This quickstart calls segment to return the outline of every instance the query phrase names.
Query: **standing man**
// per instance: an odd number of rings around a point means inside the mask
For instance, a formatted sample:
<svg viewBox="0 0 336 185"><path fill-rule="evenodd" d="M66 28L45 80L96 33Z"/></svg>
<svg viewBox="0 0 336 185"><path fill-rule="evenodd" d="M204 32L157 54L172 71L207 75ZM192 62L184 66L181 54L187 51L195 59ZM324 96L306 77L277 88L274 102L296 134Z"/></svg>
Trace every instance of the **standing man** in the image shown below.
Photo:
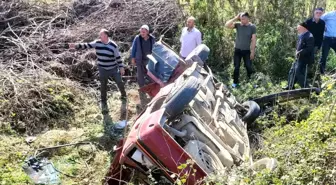
<svg viewBox="0 0 336 185"><path fill-rule="evenodd" d="M248 78L250 78L252 73L253 73L252 66L252 60L253 60L255 56L256 38L256 26L253 24L249 22L249 15L246 11L245 13L238 14L236 17L226 22L225 26L228 28L232 29L236 29L235 51L234 52L234 73L233 75L234 81L231 87L236 88L239 84L239 74L241 59L243 58L247 72ZM241 21L237 23L238 19L239 20Z"/></svg>
<svg viewBox="0 0 336 185"><path fill-rule="evenodd" d="M191 16L187 20L187 27L185 27L182 29L182 33L180 39L181 45L180 56L184 59L199 45L202 43L202 35L200 31L195 27L195 18Z"/></svg>
<svg viewBox="0 0 336 185"><path fill-rule="evenodd" d="M325 29L325 23L324 21L320 19L323 13L323 8L317 8L314 10L314 14L312 18L306 20L307 28L309 32L313 34L314 38L314 52L312 56L313 59L311 61L313 62L308 64L308 72L307 76L312 79L314 75L316 70L315 69L316 65L313 65L314 62L315 64L315 59L317 55L321 48L323 40L323 36Z"/></svg>
<svg viewBox="0 0 336 185"><path fill-rule="evenodd" d="M140 88L144 86L145 84L145 78L147 71L146 66L148 62L148 60L147 55L152 53L152 49L155 42L155 40L153 36L149 34L149 28L147 25L143 25L140 29L140 34L136 36L133 42L132 47L132 51L131 56L132 60L132 64L137 66L137 80Z"/></svg>
<svg viewBox="0 0 336 185"><path fill-rule="evenodd" d="M307 64L308 64L313 60L314 44L314 38L312 34L308 31L308 26L306 22L303 22L297 26L297 30L299 35L298 38L296 53L296 60L293 64L289 72L288 81L288 86L284 88L284 89L288 90L293 89L295 83L298 82L301 87L301 88L305 88L307 83L306 76L307 68Z"/></svg>
<svg viewBox="0 0 336 185"><path fill-rule="evenodd" d="M314 38L314 50L316 54L321 48L323 40L323 36L325 29L325 23L321 18L322 15L324 10L322 9L324 8L316 8L314 11L314 16L311 18L306 20L307 28L309 32L313 34Z"/></svg>
<svg viewBox="0 0 336 185"><path fill-rule="evenodd" d="M327 58L331 47L336 53L336 10L324 14L321 18L324 22L325 20L326 28L324 35L324 38L322 46L322 55L320 63L320 70L321 74L324 74L325 72Z"/></svg>
<svg viewBox="0 0 336 185"><path fill-rule="evenodd" d="M125 100L127 97L124 85L121 76L124 75L124 66L121 59L117 44L108 38L108 32L106 29L102 29L99 33L100 40L95 41L88 43L79 43L81 44L70 43L69 46L70 49L84 49L95 48L97 57L98 63L99 76L101 85L100 92L101 90L101 105L103 115L108 113L107 98L107 90L108 78L113 77L121 93L121 100Z"/></svg>

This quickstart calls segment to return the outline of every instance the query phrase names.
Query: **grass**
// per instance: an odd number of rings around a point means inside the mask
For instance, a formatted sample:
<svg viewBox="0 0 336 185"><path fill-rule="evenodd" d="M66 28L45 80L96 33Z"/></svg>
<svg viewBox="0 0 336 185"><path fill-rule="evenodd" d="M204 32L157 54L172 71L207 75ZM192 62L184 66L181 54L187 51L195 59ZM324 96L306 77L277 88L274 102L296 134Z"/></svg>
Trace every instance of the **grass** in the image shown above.
<svg viewBox="0 0 336 185"><path fill-rule="evenodd" d="M336 70L336 53L331 49L329 53L328 59L327 62L327 70L335 72Z"/></svg>
<svg viewBox="0 0 336 185"><path fill-rule="evenodd" d="M107 171L113 156L112 147L116 142L116 138L111 137L108 129L113 123L104 124L104 119L101 113L95 94L98 94L96 90L84 91L77 86L67 87L70 84L62 82L61 86L54 84L56 89L59 87L65 88L67 92L75 95L74 100L68 104L73 112L72 117L68 119L65 126L61 118L59 123L55 123L42 132L35 135L36 139L30 145L25 141L28 135L17 131L12 128L10 123L0 122L1 129L0 136L0 184L5 185L9 184L18 185L34 184L24 172L21 167L24 163L24 160L33 155L37 149L46 147L79 142L91 142L91 145L81 145L64 147L57 149L48 150L48 152L43 154L53 163L55 167L63 173L60 177L62 184L72 185L73 184L100 184ZM121 102L119 99L119 93L112 93L109 98L110 112L112 121L118 121L124 117L120 112ZM129 92L131 100L129 107L129 120L136 113L134 102L136 103L137 91L130 89ZM61 90L56 92L52 92L57 101L68 101L59 97L65 92ZM47 120L44 124L48 124Z"/></svg>

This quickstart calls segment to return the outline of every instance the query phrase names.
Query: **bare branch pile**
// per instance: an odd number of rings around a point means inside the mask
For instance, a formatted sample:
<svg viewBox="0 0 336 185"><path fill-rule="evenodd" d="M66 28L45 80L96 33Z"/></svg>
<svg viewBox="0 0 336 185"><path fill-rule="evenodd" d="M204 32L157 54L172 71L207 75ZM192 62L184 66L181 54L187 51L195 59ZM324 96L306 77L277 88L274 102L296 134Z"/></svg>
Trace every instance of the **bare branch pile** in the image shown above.
<svg viewBox="0 0 336 185"><path fill-rule="evenodd" d="M76 102L70 97L66 97L63 103L55 101L55 96L62 94L62 90L56 91L60 86L47 83L59 77L72 79L79 82L83 85L97 88L97 68L95 64L95 58L94 51L68 51L67 42L87 42L96 39L101 28L106 28L111 32L111 36L118 44L122 52L128 51L131 45L131 41L138 32L139 27L143 24L148 24L153 31L154 35L166 34L173 34L181 21L182 15L175 0L158 0L154 1L148 0L99 0L77 0L70 2L57 1L46 3L42 1L5 1L0 1L0 105L0 123L10 123L12 127L25 132L30 132L35 129L40 130L50 119L66 117L73 112L70 105ZM65 86L60 89L72 90ZM52 95L51 88L56 95Z"/></svg>
<svg viewBox="0 0 336 185"><path fill-rule="evenodd" d="M12 128L20 132L34 133L43 131L54 124L57 120L58 127L67 127L74 112L73 104L75 103L75 97L76 87L58 79L48 77L48 76L45 72L38 70L25 72L18 74L10 69L6 71L0 69L0 127L10 124ZM34 75L29 73L34 72Z"/></svg>

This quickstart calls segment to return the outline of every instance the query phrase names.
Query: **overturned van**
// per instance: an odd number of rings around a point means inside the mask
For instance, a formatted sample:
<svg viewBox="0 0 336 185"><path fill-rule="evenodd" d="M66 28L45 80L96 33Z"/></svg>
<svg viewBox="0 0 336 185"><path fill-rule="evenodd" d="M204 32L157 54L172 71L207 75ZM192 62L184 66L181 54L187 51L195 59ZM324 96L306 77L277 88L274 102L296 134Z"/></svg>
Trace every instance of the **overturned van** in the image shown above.
<svg viewBox="0 0 336 185"><path fill-rule="evenodd" d="M247 125L255 121L259 115L260 111L259 105L253 101L239 103L224 84L215 79L211 71L205 64L209 51L208 47L204 45L198 46L184 61L163 42L157 42L153 49L153 54L149 56L148 75L154 82L140 89L153 97L151 101L132 125L127 137L121 140L115 148L115 156L106 178L106 184L124 184L130 181L134 176L134 171L139 177L138 184L150 184L149 176L153 177L158 184L174 184L181 174L187 174L185 185L202 184L202 180L208 175L214 173L221 173L243 163L249 163L252 167L258 165L272 170L277 166L274 159L266 158L254 163L252 159L247 131Z"/></svg>

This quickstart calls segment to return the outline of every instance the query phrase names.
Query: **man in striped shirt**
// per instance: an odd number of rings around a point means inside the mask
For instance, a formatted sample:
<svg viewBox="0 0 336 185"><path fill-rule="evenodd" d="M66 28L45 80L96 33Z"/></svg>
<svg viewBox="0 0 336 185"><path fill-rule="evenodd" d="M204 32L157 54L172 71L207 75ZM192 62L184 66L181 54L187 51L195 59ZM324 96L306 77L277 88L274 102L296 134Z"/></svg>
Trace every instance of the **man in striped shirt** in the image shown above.
<svg viewBox="0 0 336 185"><path fill-rule="evenodd" d="M115 42L109 39L108 35L108 31L106 29L102 29L99 34L100 39L89 43L80 43L78 44L70 43L69 46L70 49L86 49L95 48L96 51L98 67L101 86L100 91L101 89L101 99L102 113L104 114L108 113L107 98L107 88L108 80L111 76L114 79L121 93L121 100L125 100L127 97L124 85L121 76L124 75L124 66L121 60L120 51L119 53L118 47Z"/></svg>

